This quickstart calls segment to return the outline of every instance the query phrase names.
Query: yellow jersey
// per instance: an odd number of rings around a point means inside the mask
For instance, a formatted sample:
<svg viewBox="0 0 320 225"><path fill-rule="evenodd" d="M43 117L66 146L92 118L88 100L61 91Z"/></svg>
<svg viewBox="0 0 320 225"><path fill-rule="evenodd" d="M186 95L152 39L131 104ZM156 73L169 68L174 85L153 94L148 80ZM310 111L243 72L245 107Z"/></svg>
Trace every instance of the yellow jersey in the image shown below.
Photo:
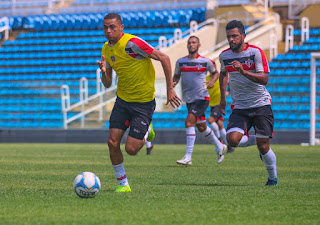
<svg viewBox="0 0 320 225"><path fill-rule="evenodd" d="M218 78L214 84L214 86L210 89L208 89L208 90L210 97L209 106L215 106L220 104L220 85L219 80ZM212 77L208 76L206 78L207 81L210 81Z"/></svg>
<svg viewBox="0 0 320 225"><path fill-rule="evenodd" d="M117 75L118 79L118 83L117 96L125 101L130 102L148 102L152 101L155 97L154 93L155 91L154 83L155 79L155 71L151 60L149 57L141 59L137 59L130 56L126 53L125 48L128 42L132 38L136 38L136 36L130 34L124 33L121 38L115 45L111 46L106 42L102 49L102 55L104 55L106 60L115 71Z"/></svg>

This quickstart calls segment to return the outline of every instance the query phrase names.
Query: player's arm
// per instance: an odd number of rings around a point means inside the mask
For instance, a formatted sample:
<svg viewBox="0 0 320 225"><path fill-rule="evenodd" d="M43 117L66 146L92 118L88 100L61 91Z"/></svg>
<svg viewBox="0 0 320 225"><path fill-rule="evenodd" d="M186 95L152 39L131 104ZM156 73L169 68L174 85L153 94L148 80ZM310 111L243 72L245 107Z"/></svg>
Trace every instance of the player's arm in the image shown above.
<svg viewBox="0 0 320 225"><path fill-rule="evenodd" d="M207 67L207 71L209 71L210 75L208 76L212 79L210 81L206 81L206 85L208 89L212 88L217 80L218 80L219 76L219 74L216 69L216 67L214 61L210 60L208 60Z"/></svg>
<svg viewBox="0 0 320 225"><path fill-rule="evenodd" d="M173 79L173 88L178 84L181 76L181 74L174 74Z"/></svg>
<svg viewBox="0 0 320 225"><path fill-rule="evenodd" d="M175 87L179 82L181 76L181 72L179 64L179 60L177 60L174 73L173 80L173 87Z"/></svg>
<svg viewBox="0 0 320 225"><path fill-rule="evenodd" d="M221 96L220 103L220 110L223 115L225 115L226 99L226 90L228 83L228 72L226 70L222 70L220 73L219 81L220 85L220 98Z"/></svg>
<svg viewBox="0 0 320 225"><path fill-rule="evenodd" d="M220 86L220 97L221 97L220 102L219 109L220 107L220 112L224 115L225 115L226 99L226 90L228 83L228 73L225 67L223 60L220 54L219 59L221 66L221 68L219 80Z"/></svg>
<svg viewBox="0 0 320 225"><path fill-rule="evenodd" d="M103 56L102 54L101 61L96 60L98 64L100 69L101 69L101 80L103 84L106 88L109 88L111 86L112 80L112 68L107 67L104 54Z"/></svg>
<svg viewBox="0 0 320 225"><path fill-rule="evenodd" d="M252 81L259 84L266 85L268 82L268 78L269 68L267 60L263 51L261 50L256 50L256 53L254 59L256 71L259 71L256 73L254 73L247 70L244 70L241 63L237 61L233 61L232 63L233 67L243 75Z"/></svg>
<svg viewBox="0 0 320 225"><path fill-rule="evenodd" d="M210 72L209 78L210 76L211 80L206 82L207 88L209 89L213 87L215 82L219 79L219 75L218 71L214 71L216 72Z"/></svg>
<svg viewBox="0 0 320 225"><path fill-rule="evenodd" d="M268 83L268 73L264 72L260 72L254 73L244 69L239 61L234 61L233 60L232 65L236 70L249 79L254 82L257 83L265 85Z"/></svg>
<svg viewBox="0 0 320 225"><path fill-rule="evenodd" d="M167 88L167 104L169 103L175 108L180 106L182 100L179 98L173 88L172 75L170 59L167 55L156 49L155 48L151 54L150 53L150 58L154 59L161 62L162 67L165 75Z"/></svg>

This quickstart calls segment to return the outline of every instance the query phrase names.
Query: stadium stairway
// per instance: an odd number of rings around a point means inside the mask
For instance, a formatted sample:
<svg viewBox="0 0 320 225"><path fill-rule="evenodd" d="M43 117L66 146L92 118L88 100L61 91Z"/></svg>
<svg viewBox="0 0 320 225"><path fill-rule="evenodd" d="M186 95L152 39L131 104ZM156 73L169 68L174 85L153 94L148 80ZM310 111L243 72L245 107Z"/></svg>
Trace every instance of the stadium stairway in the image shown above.
<svg viewBox="0 0 320 225"><path fill-rule="evenodd" d="M11 20L12 24L16 21L17 26L16 31L23 28L27 23L29 32L20 33L15 40L8 40L4 42L0 48L0 127L7 128L63 128L63 117L61 111L60 88L63 83L69 85L70 90L71 104L75 103L79 101L79 79L85 76L88 80L88 88L89 96L96 93L96 71L97 67L96 60L100 59L102 46L106 40L102 30L99 26L88 27L87 23L72 21L75 23L70 28L65 27L65 23L60 21L52 30L49 25L53 23L48 21L48 19L40 23L23 18L20 20ZM135 27L128 27L123 31L140 36L154 46L158 45L158 36L164 36L168 39L172 38L176 28L180 28L183 31L188 30L188 26L180 25L178 20L161 26L156 25L152 26L139 26L138 22ZM68 114L68 118L76 114L77 110ZM187 9L186 13L194 12ZM192 15L189 19L194 19ZM89 117L93 120L97 118Z"/></svg>
<svg viewBox="0 0 320 225"><path fill-rule="evenodd" d="M300 45L294 45L292 49L285 54L280 54L269 64L270 68L269 83L268 81L267 89L271 92L273 102L272 102L275 120L275 129L301 129L306 130L310 128L310 52L320 52L320 28L312 28L310 31L310 37L308 41L306 41ZM320 88L320 79L317 77L317 91L319 94ZM293 35L297 36L300 35L300 30L296 30ZM316 61L316 66L320 67L320 60ZM316 128L320 130L320 123L316 124ZM320 97L318 94L316 102L320 102ZM320 74L320 69L317 69L317 74ZM317 120L320 120L319 115L317 115Z"/></svg>

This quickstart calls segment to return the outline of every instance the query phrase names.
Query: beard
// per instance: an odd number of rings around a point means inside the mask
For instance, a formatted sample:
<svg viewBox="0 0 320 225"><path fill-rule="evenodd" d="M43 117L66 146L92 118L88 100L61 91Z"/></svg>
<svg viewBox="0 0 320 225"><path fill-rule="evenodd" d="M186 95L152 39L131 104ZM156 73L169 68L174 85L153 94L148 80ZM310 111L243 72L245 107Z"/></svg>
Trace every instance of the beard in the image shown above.
<svg viewBox="0 0 320 225"><path fill-rule="evenodd" d="M233 47L229 44L230 48L232 51L236 51L239 50L243 43L243 42L242 38L241 40L238 44Z"/></svg>
<svg viewBox="0 0 320 225"><path fill-rule="evenodd" d="M189 50L189 54L193 55L194 54L199 50L195 50L193 51Z"/></svg>

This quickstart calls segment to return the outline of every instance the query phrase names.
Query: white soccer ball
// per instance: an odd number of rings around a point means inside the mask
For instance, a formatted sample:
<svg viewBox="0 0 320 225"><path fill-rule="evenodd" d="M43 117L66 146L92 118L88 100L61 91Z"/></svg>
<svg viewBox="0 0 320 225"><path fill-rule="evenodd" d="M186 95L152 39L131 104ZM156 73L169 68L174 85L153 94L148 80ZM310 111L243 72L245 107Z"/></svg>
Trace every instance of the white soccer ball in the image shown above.
<svg viewBox="0 0 320 225"><path fill-rule="evenodd" d="M81 173L75 178L74 183L74 188L75 192L79 197L84 198L91 198L95 197L99 193L101 186L100 180L98 177L98 176L91 172L85 172Z"/></svg>

